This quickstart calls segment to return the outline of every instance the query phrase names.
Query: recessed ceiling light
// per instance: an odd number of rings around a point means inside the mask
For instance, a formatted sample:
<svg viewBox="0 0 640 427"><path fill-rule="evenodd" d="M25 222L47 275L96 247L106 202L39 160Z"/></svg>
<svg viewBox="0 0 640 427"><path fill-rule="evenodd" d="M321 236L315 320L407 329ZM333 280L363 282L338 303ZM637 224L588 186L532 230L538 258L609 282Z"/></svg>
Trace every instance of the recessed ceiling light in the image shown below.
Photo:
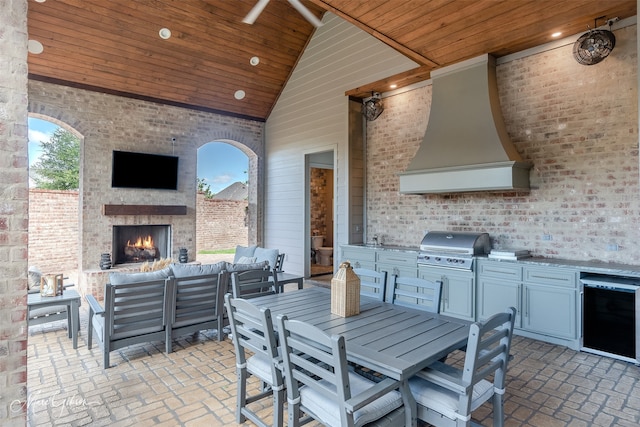
<svg viewBox="0 0 640 427"><path fill-rule="evenodd" d="M234 94L235 99L240 100L244 98L246 94L245 91L241 90L237 90Z"/></svg>
<svg viewBox="0 0 640 427"><path fill-rule="evenodd" d="M43 3L47 0L34 0L39 3Z"/></svg>
<svg viewBox="0 0 640 427"><path fill-rule="evenodd" d="M552 33L551 37L556 38L560 36L561 35L563 34L560 32L555 32L553 33Z"/></svg>
<svg viewBox="0 0 640 427"><path fill-rule="evenodd" d="M28 40L28 52L34 54L40 54L42 53L44 49L42 43L36 40Z"/></svg>
<svg viewBox="0 0 640 427"><path fill-rule="evenodd" d="M391 83L390 88L393 89L397 88L397 84L392 84Z"/></svg>
<svg viewBox="0 0 640 427"><path fill-rule="evenodd" d="M171 31L167 28L163 28L159 30L159 36L163 39L169 39L171 36Z"/></svg>
<svg viewBox="0 0 640 427"><path fill-rule="evenodd" d="M259 57L255 56L254 56L250 59L250 63L253 67L254 66L258 65L260 61Z"/></svg>

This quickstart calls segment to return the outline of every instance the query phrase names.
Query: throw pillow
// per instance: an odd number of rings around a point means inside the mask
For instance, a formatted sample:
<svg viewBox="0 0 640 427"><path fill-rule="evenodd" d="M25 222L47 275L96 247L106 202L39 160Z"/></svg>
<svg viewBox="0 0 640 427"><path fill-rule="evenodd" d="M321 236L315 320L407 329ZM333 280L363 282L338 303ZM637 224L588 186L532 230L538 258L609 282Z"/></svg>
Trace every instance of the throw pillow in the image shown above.
<svg viewBox="0 0 640 427"><path fill-rule="evenodd" d="M275 268L277 259L279 253L278 249L268 249L260 247L257 247L254 253L257 262L264 261L269 261L269 268L271 269Z"/></svg>
<svg viewBox="0 0 640 427"><path fill-rule="evenodd" d="M232 272L238 272L257 269L264 269L268 267L268 262L264 261L263 262L259 262L251 264L238 264L240 263L232 264L227 264L227 271L231 273Z"/></svg>
<svg viewBox="0 0 640 427"><path fill-rule="evenodd" d="M36 289L40 289L42 273L37 267L31 266L33 267L29 267L28 272L28 290Z"/></svg>
<svg viewBox="0 0 640 427"><path fill-rule="evenodd" d="M238 245L237 247L236 245L236 251L234 257L234 263L238 263L238 260L242 257L253 257L257 246L255 245L246 247Z"/></svg>

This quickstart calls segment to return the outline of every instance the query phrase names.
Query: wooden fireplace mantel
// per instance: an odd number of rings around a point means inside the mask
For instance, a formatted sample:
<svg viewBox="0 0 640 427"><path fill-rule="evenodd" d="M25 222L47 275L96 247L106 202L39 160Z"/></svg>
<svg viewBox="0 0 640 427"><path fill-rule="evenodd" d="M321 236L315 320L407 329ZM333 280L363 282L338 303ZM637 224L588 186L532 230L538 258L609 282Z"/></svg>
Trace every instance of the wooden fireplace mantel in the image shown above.
<svg viewBox="0 0 640 427"><path fill-rule="evenodd" d="M102 210L103 215L107 216L124 215L187 215L187 205L118 205L104 204Z"/></svg>

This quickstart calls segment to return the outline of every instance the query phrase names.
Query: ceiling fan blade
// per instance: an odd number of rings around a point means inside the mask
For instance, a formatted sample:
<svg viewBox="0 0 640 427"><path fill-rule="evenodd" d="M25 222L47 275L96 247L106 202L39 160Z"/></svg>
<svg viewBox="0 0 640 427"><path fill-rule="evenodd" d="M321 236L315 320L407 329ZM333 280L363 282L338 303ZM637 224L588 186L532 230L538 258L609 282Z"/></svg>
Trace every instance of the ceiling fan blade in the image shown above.
<svg viewBox="0 0 640 427"><path fill-rule="evenodd" d="M324 24L298 0L288 0L291 5L304 17L311 23L316 27L320 27Z"/></svg>
<svg viewBox="0 0 640 427"><path fill-rule="evenodd" d="M242 21L244 23L249 24L253 24L262 12L269 2L269 0L259 0L256 4L250 11Z"/></svg>

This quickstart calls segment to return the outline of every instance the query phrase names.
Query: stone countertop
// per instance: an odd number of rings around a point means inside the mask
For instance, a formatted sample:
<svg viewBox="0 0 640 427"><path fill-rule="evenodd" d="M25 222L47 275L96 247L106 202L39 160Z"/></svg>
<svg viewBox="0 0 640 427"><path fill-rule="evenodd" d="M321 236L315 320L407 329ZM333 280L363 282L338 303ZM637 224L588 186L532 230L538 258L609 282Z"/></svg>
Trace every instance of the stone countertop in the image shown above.
<svg viewBox="0 0 640 427"><path fill-rule="evenodd" d="M349 247L362 248L374 250L396 251L403 252L419 252L419 247L409 247L392 245L380 244L376 245L370 244L344 244L340 247Z"/></svg>
<svg viewBox="0 0 640 427"><path fill-rule="evenodd" d="M491 261L509 263L519 263L522 265L538 265L542 266L547 265L551 266L575 268L582 273L589 273L614 275L634 277L640 277L640 265L634 265L615 263L610 263L597 260L580 261L567 259L538 257L534 257L524 258L516 261L510 260L491 259ZM346 244L340 246L347 247L352 247L376 250L381 250L405 252L419 252L419 247L410 247L391 245ZM480 258L487 259L485 256Z"/></svg>
<svg viewBox="0 0 640 427"><path fill-rule="evenodd" d="M593 260L583 261L554 258L536 257L523 258L517 261L508 260L490 259L495 262L516 263L527 265L546 265L560 267L568 267L577 269L582 273L591 273L617 275L636 277L640 277L640 265L634 265L615 263L610 263L597 260Z"/></svg>

